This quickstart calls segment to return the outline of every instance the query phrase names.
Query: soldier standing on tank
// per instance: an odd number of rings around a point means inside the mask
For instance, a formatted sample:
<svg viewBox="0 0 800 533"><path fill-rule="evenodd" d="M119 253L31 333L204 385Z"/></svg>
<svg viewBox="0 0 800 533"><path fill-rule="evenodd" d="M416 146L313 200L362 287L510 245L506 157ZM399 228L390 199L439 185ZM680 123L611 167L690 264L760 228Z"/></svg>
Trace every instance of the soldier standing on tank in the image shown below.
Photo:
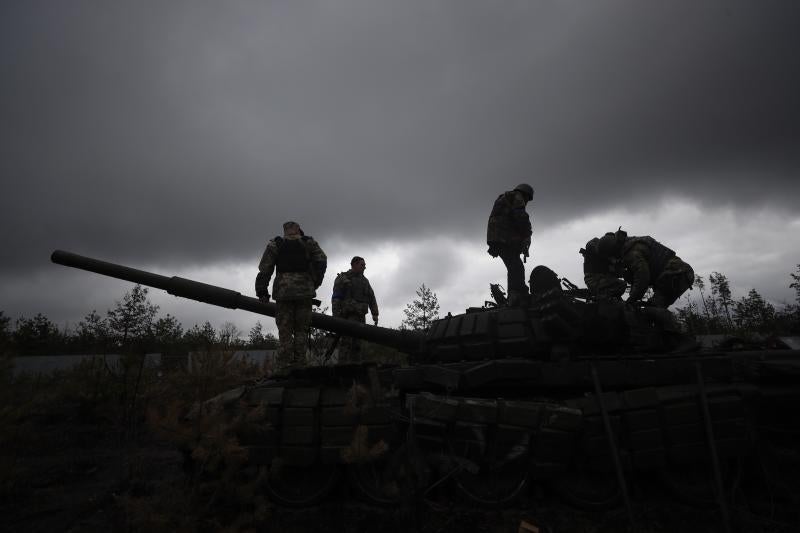
<svg viewBox="0 0 800 533"><path fill-rule="evenodd" d="M528 288L525 282L525 271L520 255L528 256L531 242L532 228L529 216L525 208L528 202L532 200L534 192L530 185L523 183L511 190L503 193L495 200L487 225L487 235L488 253L493 257L500 257L506 266L508 274L508 282L509 306L524 306L528 298Z"/></svg>
<svg viewBox="0 0 800 533"><path fill-rule="evenodd" d="M371 312L373 322L376 326L378 322L379 312L374 292L369 281L363 274L366 267L365 259L356 255L350 262L351 268L347 272L339 273L335 279L332 297L332 308L333 316L347 319L366 324L365 318L367 311ZM341 337L339 347L339 362L357 363L361 362L361 343L360 339L349 337Z"/></svg>
<svg viewBox="0 0 800 533"><path fill-rule="evenodd" d="M617 260L621 262L621 269L623 276L631 285L627 303L635 303L640 301L649 287L653 287L653 295L647 303L651 306L666 309L671 305L688 289L692 286L694 279L693 269L676 255L674 251L649 236L629 236L621 230L615 233L609 232L599 239L598 246L599 253L611 261Z"/></svg>
<svg viewBox="0 0 800 533"><path fill-rule="evenodd" d="M272 290L272 296L276 302L277 309L276 316L279 338L276 369L281 370L305 366L309 331L312 313L312 300L316 295L315 291L321 285L327 266L327 257L314 238L305 235L297 222L289 221L283 224L284 237L278 236L269 241L259 264L259 272L255 281L256 296L262 301L268 302L270 298L268 287L273 271L277 271Z"/></svg>

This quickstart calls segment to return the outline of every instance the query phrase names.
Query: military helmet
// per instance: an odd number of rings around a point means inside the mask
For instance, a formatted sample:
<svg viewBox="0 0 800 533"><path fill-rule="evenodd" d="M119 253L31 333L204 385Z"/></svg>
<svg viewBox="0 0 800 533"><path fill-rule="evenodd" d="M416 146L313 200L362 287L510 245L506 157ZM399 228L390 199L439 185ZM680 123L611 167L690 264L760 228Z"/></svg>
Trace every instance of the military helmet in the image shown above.
<svg viewBox="0 0 800 533"><path fill-rule="evenodd" d="M528 201L532 200L534 193L533 188L529 184L523 183L516 186L513 190L521 192L527 196Z"/></svg>
<svg viewBox="0 0 800 533"><path fill-rule="evenodd" d="M300 235L304 235L303 231L298 223L290 220L283 224L284 235L287 235L296 233Z"/></svg>

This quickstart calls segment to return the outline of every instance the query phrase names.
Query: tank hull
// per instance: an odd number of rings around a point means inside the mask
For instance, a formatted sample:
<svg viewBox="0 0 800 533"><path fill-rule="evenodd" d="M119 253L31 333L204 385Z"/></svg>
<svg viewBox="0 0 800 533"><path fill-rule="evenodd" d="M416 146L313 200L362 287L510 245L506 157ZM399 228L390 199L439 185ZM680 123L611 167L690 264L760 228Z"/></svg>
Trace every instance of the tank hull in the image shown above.
<svg viewBox="0 0 800 533"><path fill-rule="evenodd" d="M605 302L588 302L555 290L532 298L528 308L476 309L440 320L425 334L369 326L314 313L313 326L397 348L411 355L410 367L359 365L294 369L289 373L249 383L195 406L187 421L227 416L237 442L247 450L247 463L265 470L265 491L275 503L292 508L314 505L330 497L341 483L348 483L361 500L377 505L413 505L426 498L457 498L472 505L499 507L512 505L532 486L544 486L567 502L592 511L625 504L632 519L630 485L657 480L678 498L699 505L715 505L727 516L726 496L731 489L761 482L777 492L782 461L798 456L796 411L800 408L800 350L700 351L672 328L668 313ZM232 291L181 278L163 276L56 250L52 261L142 284L205 303L274 316L276 306ZM781 481L795 500L800 492L795 477ZM791 450L776 461L775 449Z"/></svg>

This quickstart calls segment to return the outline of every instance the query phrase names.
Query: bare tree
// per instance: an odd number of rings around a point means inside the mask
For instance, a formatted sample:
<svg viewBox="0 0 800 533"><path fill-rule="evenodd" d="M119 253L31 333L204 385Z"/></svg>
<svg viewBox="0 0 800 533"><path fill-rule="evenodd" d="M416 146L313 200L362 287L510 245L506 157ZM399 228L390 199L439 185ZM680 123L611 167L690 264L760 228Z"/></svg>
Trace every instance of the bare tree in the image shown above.
<svg viewBox="0 0 800 533"><path fill-rule="evenodd" d="M242 331L233 323L227 320L221 327L219 331L219 341L222 346L226 348L229 348L237 346L241 343L241 339Z"/></svg>
<svg viewBox="0 0 800 533"><path fill-rule="evenodd" d="M726 276L718 272L713 272L709 277L709 282L711 283L712 293L724 310L727 321L728 327L732 329L733 325L731 318L730 309L732 302L731 292L729 282Z"/></svg>

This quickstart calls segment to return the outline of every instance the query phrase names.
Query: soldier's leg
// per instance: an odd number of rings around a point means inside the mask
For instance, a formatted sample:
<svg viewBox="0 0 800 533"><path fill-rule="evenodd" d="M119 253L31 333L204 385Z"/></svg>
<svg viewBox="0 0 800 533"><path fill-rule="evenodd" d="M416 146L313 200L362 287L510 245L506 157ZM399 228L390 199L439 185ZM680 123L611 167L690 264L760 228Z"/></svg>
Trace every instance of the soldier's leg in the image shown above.
<svg viewBox="0 0 800 533"><path fill-rule="evenodd" d="M627 284L624 280L610 276L606 276L598 285L597 295L599 299L614 299L621 298L627 288Z"/></svg>
<svg viewBox="0 0 800 533"><path fill-rule="evenodd" d="M307 360L308 340L310 329L312 313L312 308L311 299L295 300L294 315L294 325L295 329L294 336L294 364L298 366L307 366L308 362Z"/></svg>
<svg viewBox="0 0 800 533"><path fill-rule="evenodd" d="M500 256L506 266L508 274L509 305L515 306L524 304L527 300L528 292L528 288L525 282L525 275L524 268L519 252L503 246Z"/></svg>
<svg viewBox="0 0 800 533"><path fill-rule="evenodd" d="M342 336L340 339L338 349L338 359L339 363L345 364L352 363L352 351L353 337L348 337Z"/></svg>
<svg viewBox="0 0 800 533"><path fill-rule="evenodd" d="M664 271L655 283L653 296L650 300L651 304L658 307L668 308L687 290L691 287L694 281L694 273L692 268L677 257L673 257L667 264Z"/></svg>
<svg viewBox="0 0 800 533"><path fill-rule="evenodd" d="M342 336L339 343L338 361L341 363L354 363L358 361L354 359L354 343L355 339L352 337ZM354 315L348 313L341 316L347 320L354 320Z"/></svg>
<svg viewBox="0 0 800 533"><path fill-rule="evenodd" d="M294 311L291 301L276 301L276 325L278 329L279 341L276 358L275 371L280 371L290 366L293 357L294 341Z"/></svg>
<svg viewBox="0 0 800 533"><path fill-rule="evenodd" d="M585 282L591 294L600 300L621 298L627 287L626 281L607 274L591 273L587 273L584 277Z"/></svg>
<svg viewBox="0 0 800 533"><path fill-rule="evenodd" d="M352 362L357 363L361 363L363 360L361 352L361 339L356 338L352 338L351 351L351 358ZM355 321L364 324L365 322L365 315L354 315L351 319Z"/></svg>
<svg viewBox="0 0 800 533"><path fill-rule="evenodd" d="M339 364L343 364L348 362L349 358L349 351L350 337L340 336L339 341L337 347L337 360Z"/></svg>

